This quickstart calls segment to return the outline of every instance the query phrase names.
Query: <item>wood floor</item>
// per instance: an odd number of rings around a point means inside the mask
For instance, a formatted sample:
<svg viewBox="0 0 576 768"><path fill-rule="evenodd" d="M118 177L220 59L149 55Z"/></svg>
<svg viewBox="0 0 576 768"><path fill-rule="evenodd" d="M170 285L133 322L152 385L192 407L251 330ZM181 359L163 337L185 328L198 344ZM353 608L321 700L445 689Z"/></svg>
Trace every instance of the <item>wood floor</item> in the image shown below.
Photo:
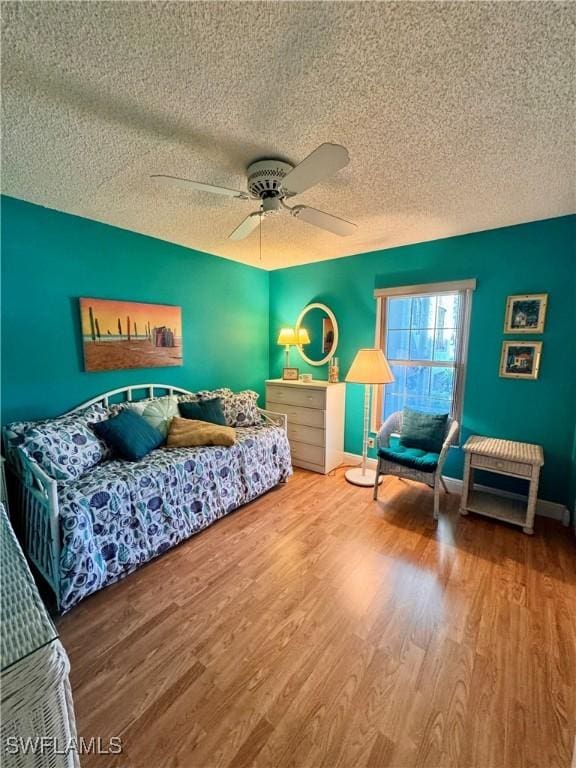
<svg viewBox="0 0 576 768"><path fill-rule="evenodd" d="M62 639L70 655L79 735L123 738L123 756L85 756L82 765L106 768L290 768L395 768L455 766L462 768L569 768L574 742L576 714L576 545L562 524L538 518L534 537L479 517L458 518L456 496L451 496L437 526L432 519L432 494L426 487L389 478L381 487L379 503L371 501L371 491L347 484L341 471L330 477L300 471L288 482L120 582L89 599L59 621Z"/></svg>

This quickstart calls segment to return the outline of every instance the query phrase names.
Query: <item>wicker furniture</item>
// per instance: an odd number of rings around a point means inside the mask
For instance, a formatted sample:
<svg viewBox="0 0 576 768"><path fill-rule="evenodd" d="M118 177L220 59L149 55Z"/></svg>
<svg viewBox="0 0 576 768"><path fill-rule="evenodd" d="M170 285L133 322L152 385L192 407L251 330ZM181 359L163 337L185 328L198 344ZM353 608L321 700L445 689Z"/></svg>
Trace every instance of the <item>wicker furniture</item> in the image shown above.
<svg viewBox="0 0 576 768"><path fill-rule="evenodd" d="M538 489L540 468L544 463L543 450L539 445L479 436L470 436L463 448L466 455L460 513L464 515L473 512L520 526L526 534L531 535L534 531L534 520ZM529 481L528 500L526 506L522 501L488 492L474 489L474 469L478 469Z"/></svg>
<svg viewBox="0 0 576 768"><path fill-rule="evenodd" d="M41 600L22 552L13 532L4 509L0 503L0 555L2 567L1 616L1 693L0 698L2 755L0 762L7 768L75 768L79 763L75 747L76 731L70 685L68 680L69 666L68 658ZM34 740L46 738L42 746L25 754L22 746L27 738Z"/></svg>
<svg viewBox="0 0 576 768"><path fill-rule="evenodd" d="M431 472L426 472L408 467L379 456L377 466L373 497L374 499L378 498L379 479L381 475L391 475L424 483L434 488L434 508L433 515L436 520L439 515L439 506L440 484L448 494L448 490L442 476L442 471L448 451L451 445L455 444L458 432L458 422L450 418L447 423L446 434L435 470ZM402 411L396 411L387 418L378 433L377 440L378 447L388 447L391 436L400 434L402 426Z"/></svg>
<svg viewBox="0 0 576 768"><path fill-rule="evenodd" d="M0 455L0 503L3 504L9 517L8 495L7 490L5 471L5 457Z"/></svg>

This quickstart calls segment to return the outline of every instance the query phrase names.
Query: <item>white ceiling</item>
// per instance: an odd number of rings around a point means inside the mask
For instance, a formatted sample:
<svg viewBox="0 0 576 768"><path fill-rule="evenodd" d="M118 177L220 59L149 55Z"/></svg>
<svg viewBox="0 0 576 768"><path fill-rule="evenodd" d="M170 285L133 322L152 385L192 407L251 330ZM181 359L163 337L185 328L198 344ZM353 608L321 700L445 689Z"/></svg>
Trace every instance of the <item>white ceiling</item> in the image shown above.
<svg viewBox="0 0 576 768"><path fill-rule="evenodd" d="M294 2L2 2L2 79L3 103L2 191L9 195L269 269L566 214L575 211L575 4L556 2L435 3L325 2ZM263 259L260 263L257 232L242 243L225 238L254 207L254 203L161 186L148 175L161 172L243 189L244 170L252 160L272 155L296 163L323 141L345 144L351 155L350 165L328 181L294 199L358 223L357 234L343 239L290 218L270 217L263 224Z"/></svg>

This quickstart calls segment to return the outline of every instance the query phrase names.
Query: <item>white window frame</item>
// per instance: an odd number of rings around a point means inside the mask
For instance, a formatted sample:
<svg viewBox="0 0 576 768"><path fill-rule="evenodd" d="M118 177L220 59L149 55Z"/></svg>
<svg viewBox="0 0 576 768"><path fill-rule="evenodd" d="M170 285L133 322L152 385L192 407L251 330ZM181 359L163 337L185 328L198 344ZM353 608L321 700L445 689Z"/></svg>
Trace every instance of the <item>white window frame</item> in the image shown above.
<svg viewBox="0 0 576 768"><path fill-rule="evenodd" d="M416 297L456 294L461 295L457 345L453 367L455 372L454 394L452 400L451 415L461 426L468 353L470 322L472 303L472 294L476 287L476 279L393 287L374 290L376 312L375 347L383 350L386 355L386 314L387 298ZM383 411L385 394L384 385L376 385L372 400L375 405L372 411L371 426L373 432L377 432L382 425L381 416ZM416 362L420 365L438 366L444 361L414 361L406 360L399 363L407 366Z"/></svg>

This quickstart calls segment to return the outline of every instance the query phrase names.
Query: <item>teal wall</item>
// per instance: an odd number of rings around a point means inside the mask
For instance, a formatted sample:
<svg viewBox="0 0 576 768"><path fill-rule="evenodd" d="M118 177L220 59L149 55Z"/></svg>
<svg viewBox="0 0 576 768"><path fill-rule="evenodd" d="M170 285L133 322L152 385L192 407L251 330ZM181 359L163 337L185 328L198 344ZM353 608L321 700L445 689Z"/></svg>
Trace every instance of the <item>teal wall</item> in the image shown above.
<svg viewBox="0 0 576 768"><path fill-rule="evenodd" d="M491 435L537 443L544 447L546 464L541 477L541 497L569 504L576 405L576 309L574 298L576 279L576 217L571 216L385 250L275 271L270 277L270 376L281 375L282 351L274 343L279 327L292 325L302 308L310 302L324 302L335 312L340 330L339 356L344 377L358 348L373 346L375 329L374 288L473 278L479 280L473 300L462 440L472 433ZM539 380L520 381L498 377L502 340L515 338L503 335L505 301L509 294L548 292L549 298L545 333L528 337L544 341ZM345 448L352 453L361 453L363 386L347 385ZM445 469L450 476L461 477L463 458L461 450L452 450ZM309 368L293 350L292 365L326 379L326 368Z"/></svg>
<svg viewBox="0 0 576 768"><path fill-rule="evenodd" d="M570 482L568 506L570 512L571 522L574 527L576 527L576 427L575 425L573 440L571 463Z"/></svg>
<svg viewBox="0 0 576 768"><path fill-rule="evenodd" d="M236 389L250 387L262 393L264 378L281 374L283 350L275 344L279 327L292 325L303 306L317 300L333 308L340 325L339 357L343 376L360 346L373 346L375 318L374 288L476 277L479 283L474 295L462 439L471 433L490 434L543 444L546 458L540 496L574 506L576 491L576 300L576 217L566 217L344 258L269 273L131 232L8 198L1 197L2 312L2 422L55 415L99 393L120 386L151 381L166 382L192 389L226 385ZM80 295L180 305L183 311L184 367L87 373L83 369L77 300ZM505 301L508 294L549 292L548 316L544 335L530 337L544 341L540 378L534 382L501 379L498 375ZM361 452L362 386L347 386L346 451ZM461 477L462 451L453 450L446 471L453 477ZM293 350L292 364L323 378L327 368L308 368Z"/></svg>
<svg viewBox="0 0 576 768"><path fill-rule="evenodd" d="M221 386L261 390L269 366L268 351L269 276L266 272L138 234L22 202L12 198L1 197L2 315L2 423L21 418L32 419L55 415L105 391L125 385L150 382L170 383L192 389ZM182 306L184 367L159 368L90 373L84 372L77 300L81 296L122 299Z"/></svg>

